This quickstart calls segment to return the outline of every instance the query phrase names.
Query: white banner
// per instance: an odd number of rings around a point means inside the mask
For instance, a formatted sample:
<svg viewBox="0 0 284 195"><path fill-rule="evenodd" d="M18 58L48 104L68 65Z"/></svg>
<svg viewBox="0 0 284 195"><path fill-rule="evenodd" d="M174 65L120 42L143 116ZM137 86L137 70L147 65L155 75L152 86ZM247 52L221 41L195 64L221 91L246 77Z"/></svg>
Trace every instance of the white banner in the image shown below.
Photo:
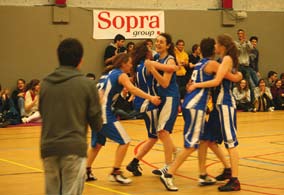
<svg viewBox="0 0 284 195"><path fill-rule="evenodd" d="M105 10L93 10L93 21L94 25L93 30L93 39L114 39L116 34L121 34L127 38L125 39L144 39L151 38L149 39L155 38L161 33L165 31L164 24L164 11L127 11Z"/></svg>

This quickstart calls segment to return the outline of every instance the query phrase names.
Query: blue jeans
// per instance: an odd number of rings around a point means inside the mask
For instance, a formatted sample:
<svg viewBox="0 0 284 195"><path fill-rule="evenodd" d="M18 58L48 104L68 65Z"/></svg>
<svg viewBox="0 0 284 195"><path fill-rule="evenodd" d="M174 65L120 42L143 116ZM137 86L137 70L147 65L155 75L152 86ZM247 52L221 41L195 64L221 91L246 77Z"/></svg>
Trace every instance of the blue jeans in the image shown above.
<svg viewBox="0 0 284 195"><path fill-rule="evenodd" d="M43 162L45 173L45 193L48 195L81 195L83 192L85 179L86 159L85 157L80 157L76 155L68 155L62 157L58 156L54 156L43 158Z"/></svg>
<svg viewBox="0 0 284 195"><path fill-rule="evenodd" d="M20 112L21 117L25 116L25 107L24 106L25 102L23 101L25 101L23 97L19 97L18 100L18 105Z"/></svg>

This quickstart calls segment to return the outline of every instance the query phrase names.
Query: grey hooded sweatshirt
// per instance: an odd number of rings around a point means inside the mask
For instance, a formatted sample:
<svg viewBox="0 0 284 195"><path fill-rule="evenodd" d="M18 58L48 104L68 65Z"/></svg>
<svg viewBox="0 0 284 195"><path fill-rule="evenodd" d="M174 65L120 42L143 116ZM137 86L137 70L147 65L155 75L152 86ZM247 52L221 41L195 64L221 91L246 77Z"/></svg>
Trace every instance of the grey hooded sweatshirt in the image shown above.
<svg viewBox="0 0 284 195"><path fill-rule="evenodd" d="M41 84L39 104L39 108L43 123L42 124L41 140L40 144L41 146L41 157L43 158L53 156L77 155L82 157L86 157L87 145L87 137L86 139L88 123L93 131L101 129L102 124L100 103L95 81L88 79L76 68L68 66L60 66L52 73L45 78Z"/></svg>

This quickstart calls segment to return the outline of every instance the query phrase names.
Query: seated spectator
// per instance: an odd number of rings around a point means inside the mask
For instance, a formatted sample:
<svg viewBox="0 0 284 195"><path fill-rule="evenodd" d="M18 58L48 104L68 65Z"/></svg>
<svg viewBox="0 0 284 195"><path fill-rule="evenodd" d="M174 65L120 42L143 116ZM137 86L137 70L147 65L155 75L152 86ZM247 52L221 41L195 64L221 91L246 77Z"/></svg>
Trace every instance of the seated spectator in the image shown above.
<svg viewBox="0 0 284 195"><path fill-rule="evenodd" d="M280 78L280 79L282 82L282 87L284 90L284 73L281 73Z"/></svg>
<svg viewBox="0 0 284 195"><path fill-rule="evenodd" d="M8 89L2 90L1 84L0 86L0 128L5 127L10 124L16 124L20 123L20 116L14 105L13 100L10 98Z"/></svg>
<svg viewBox="0 0 284 195"><path fill-rule="evenodd" d="M133 42L128 42L126 47L127 51L127 53L129 53L133 52L133 51L135 48L135 43Z"/></svg>
<svg viewBox="0 0 284 195"><path fill-rule="evenodd" d="M274 86L271 87L271 91L273 99L273 103L274 103L276 111L277 110L284 110L284 89L282 87L282 81L279 79L278 78L275 82Z"/></svg>
<svg viewBox="0 0 284 195"><path fill-rule="evenodd" d="M274 84L277 79L277 73L274 71L269 71L266 79L264 80L267 87L271 88Z"/></svg>
<svg viewBox="0 0 284 195"><path fill-rule="evenodd" d="M117 118L121 120L134 119L136 119L140 114L136 111L134 110L133 103L134 96L131 95L126 88L123 88L122 92L121 92L116 101L114 101L113 106L113 111Z"/></svg>
<svg viewBox="0 0 284 195"><path fill-rule="evenodd" d="M32 79L27 85L27 90L24 97L25 99L25 117L22 118L22 122L24 123L35 122L40 122L41 117L38 109L39 103L39 99L40 81L37 79Z"/></svg>
<svg viewBox="0 0 284 195"><path fill-rule="evenodd" d="M266 85L264 79L260 79L258 83L258 88L257 86L254 90L255 97L255 101L254 106L255 104L256 111L274 111L273 102L272 94L271 93L270 88L266 87Z"/></svg>
<svg viewBox="0 0 284 195"><path fill-rule="evenodd" d="M17 82L17 87L12 93L11 97L14 103L16 110L17 108L18 114L19 112L22 118L25 114L24 100L24 96L26 89L26 83L24 79L18 79Z"/></svg>
<svg viewBox="0 0 284 195"><path fill-rule="evenodd" d="M95 80L96 78L95 74L91 73L87 73L86 76L88 78L92 80Z"/></svg>
<svg viewBox="0 0 284 195"><path fill-rule="evenodd" d="M250 111L255 111L255 109L253 107L251 100L251 93L249 88L248 85L247 81L244 79L242 79L237 85L237 86L233 88L233 94L236 100L237 110Z"/></svg>

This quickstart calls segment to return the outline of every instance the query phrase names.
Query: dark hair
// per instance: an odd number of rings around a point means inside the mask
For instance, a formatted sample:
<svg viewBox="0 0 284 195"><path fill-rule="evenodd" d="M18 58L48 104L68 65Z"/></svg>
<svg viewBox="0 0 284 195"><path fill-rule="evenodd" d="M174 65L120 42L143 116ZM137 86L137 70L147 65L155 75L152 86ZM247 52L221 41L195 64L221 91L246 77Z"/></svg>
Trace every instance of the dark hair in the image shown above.
<svg viewBox="0 0 284 195"><path fill-rule="evenodd" d="M184 40L180 39L176 41L176 45L179 45L177 44L181 43L185 44Z"/></svg>
<svg viewBox="0 0 284 195"><path fill-rule="evenodd" d="M174 48L174 44L173 44L171 35L167 33L162 33L158 36L163 36L166 40L166 44L169 45L168 52L171 56L172 55L176 60L175 55Z"/></svg>
<svg viewBox="0 0 284 195"><path fill-rule="evenodd" d="M115 68L119 68L121 67L123 63L127 63L129 59L130 58L131 58L129 54L125 53L118 53L120 54L116 55L113 61L113 65Z"/></svg>
<svg viewBox="0 0 284 195"><path fill-rule="evenodd" d="M127 46L127 48L131 45L135 46L135 43L133 42L128 42L126 48Z"/></svg>
<svg viewBox="0 0 284 195"><path fill-rule="evenodd" d="M37 79L33 79L27 84L26 89L29 90L34 90L36 85L37 85L41 82Z"/></svg>
<svg viewBox="0 0 284 195"><path fill-rule="evenodd" d="M236 71L238 69L238 65L239 61L238 60L239 52L231 36L224 34L223 35L219 35L217 38L217 42L221 45L225 47L226 49L225 55L229 55L232 59L233 63L233 67Z"/></svg>
<svg viewBox="0 0 284 195"><path fill-rule="evenodd" d="M259 87L260 83L261 82L263 81L265 84L266 85L265 81L262 77L260 80L259 78L258 85Z"/></svg>
<svg viewBox="0 0 284 195"><path fill-rule="evenodd" d="M96 79L96 75L92 73L87 73L86 76L87 77L94 80Z"/></svg>
<svg viewBox="0 0 284 195"><path fill-rule="evenodd" d="M143 42L139 42L136 47L133 53L132 52L133 65L135 66L139 64L141 60L142 60L146 59L147 55L148 53L149 55L149 47L148 49L147 42L145 41L141 41Z"/></svg>
<svg viewBox="0 0 284 195"><path fill-rule="evenodd" d="M60 65L62 65L76 67L79 65L83 56L83 47L79 40L72 38L67 38L60 43L57 49L57 53Z"/></svg>
<svg viewBox="0 0 284 195"><path fill-rule="evenodd" d="M151 42L153 45L153 43L152 39L146 39L146 41L145 39L146 43Z"/></svg>
<svg viewBox="0 0 284 195"><path fill-rule="evenodd" d="M199 45L198 44L194 44L192 47L192 53L193 53L198 49Z"/></svg>
<svg viewBox="0 0 284 195"><path fill-rule="evenodd" d="M114 43L116 43L116 42L121 40L125 40L125 37L122 35L121 34L117 34L114 39Z"/></svg>
<svg viewBox="0 0 284 195"><path fill-rule="evenodd" d="M243 29L238 29L237 32L238 34L241 30L241 32L245 32L245 30Z"/></svg>
<svg viewBox="0 0 284 195"><path fill-rule="evenodd" d="M244 89L246 91L248 91L249 87L249 82L248 84L247 80L243 79L237 83L237 88L240 93L241 91L242 90L240 86L242 80L243 82L243 80L246 81L246 85Z"/></svg>
<svg viewBox="0 0 284 195"><path fill-rule="evenodd" d="M252 41L252 40L256 40L258 43L258 37L256 36L251 36L249 40Z"/></svg>
<svg viewBox="0 0 284 195"><path fill-rule="evenodd" d="M202 39L202 40L200 44L201 52L203 57L206 58L213 56L215 52L214 53L215 49L215 40L211 38L206 38Z"/></svg>
<svg viewBox="0 0 284 195"><path fill-rule="evenodd" d="M25 85L26 81L24 79L20 78L17 80L17 84L19 81L22 81Z"/></svg>
<svg viewBox="0 0 284 195"><path fill-rule="evenodd" d="M284 79L284 73L282 73L280 74L280 78L281 80L283 76Z"/></svg>
<svg viewBox="0 0 284 195"><path fill-rule="evenodd" d="M277 72L273 71L269 71L268 74L268 78L269 78L275 74L277 74Z"/></svg>

